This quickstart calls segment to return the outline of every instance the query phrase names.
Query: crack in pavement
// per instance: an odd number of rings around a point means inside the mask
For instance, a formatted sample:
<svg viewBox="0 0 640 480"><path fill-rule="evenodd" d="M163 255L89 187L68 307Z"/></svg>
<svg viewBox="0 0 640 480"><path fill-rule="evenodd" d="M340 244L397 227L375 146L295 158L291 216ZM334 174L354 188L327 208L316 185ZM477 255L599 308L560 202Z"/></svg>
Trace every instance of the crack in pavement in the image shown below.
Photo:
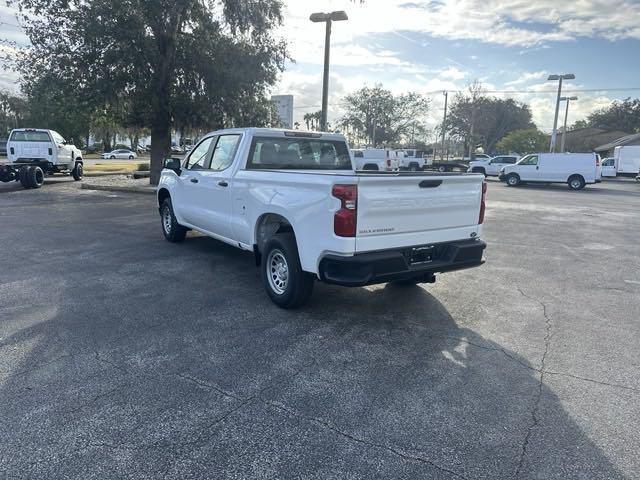
<svg viewBox="0 0 640 480"><path fill-rule="evenodd" d="M370 441L341 430L333 424L320 418L307 416L295 410L270 400L259 398L262 403L268 406L296 417L314 423L339 435L351 441L372 447L384 450L397 456L406 461L412 461L428 465L442 472L447 473L463 480L467 480L467 477L455 471L442 466L429 459L419 456L408 454L396 447Z"/></svg>
<svg viewBox="0 0 640 480"><path fill-rule="evenodd" d="M551 330L551 319L548 314L546 304L538 299L530 296L518 287L519 292L525 297L539 304L542 308L542 312L545 319L544 351L541 360L538 388L531 414L532 421L528 428L522 444L518 463L514 477L518 479L522 470L527 453L529 442L534 430L539 424L538 414L542 397L544 384L544 379L546 371L546 358L550 349L550 343L552 335Z"/></svg>

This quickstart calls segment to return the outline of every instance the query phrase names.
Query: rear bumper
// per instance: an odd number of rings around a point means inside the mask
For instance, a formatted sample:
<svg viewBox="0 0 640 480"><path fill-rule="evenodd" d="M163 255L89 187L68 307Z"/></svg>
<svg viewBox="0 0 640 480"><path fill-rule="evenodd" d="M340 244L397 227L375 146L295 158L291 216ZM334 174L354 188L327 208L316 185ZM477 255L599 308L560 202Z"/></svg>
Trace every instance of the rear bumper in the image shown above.
<svg viewBox="0 0 640 480"><path fill-rule="evenodd" d="M482 258L486 243L480 240L465 240L431 245L427 246L432 249L433 255L431 260L419 263L411 263L410 259L414 251L414 247L363 253L348 257L333 255L327 255L321 260L319 268L320 279L327 283L355 287L401 280L417 279L432 280L435 274L481 266L484 262Z"/></svg>

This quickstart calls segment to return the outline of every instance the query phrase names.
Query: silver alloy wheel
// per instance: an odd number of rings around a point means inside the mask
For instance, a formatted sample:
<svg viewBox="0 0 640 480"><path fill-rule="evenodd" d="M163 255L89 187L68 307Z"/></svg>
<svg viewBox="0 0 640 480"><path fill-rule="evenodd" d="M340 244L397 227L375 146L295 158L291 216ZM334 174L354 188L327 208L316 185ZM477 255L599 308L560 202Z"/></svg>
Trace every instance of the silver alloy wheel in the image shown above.
<svg viewBox="0 0 640 480"><path fill-rule="evenodd" d="M276 294L281 295L285 293L288 284L289 270L287 261L282 251L278 249L274 249L269 254L266 264L268 281L270 287Z"/></svg>
<svg viewBox="0 0 640 480"><path fill-rule="evenodd" d="M508 177L508 181L509 185L513 186L517 185L518 181L516 176L512 175Z"/></svg>
<svg viewBox="0 0 640 480"><path fill-rule="evenodd" d="M172 217L170 209L167 205L163 210L162 219L163 227L167 235L171 234L172 224Z"/></svg>
<svg viewBox="0 0 640 480"><path fill-rule="evenodd" d="M581 186L581 182L579 179L575 178L571 180L570 184L573 189L579 189Z"/></svg>

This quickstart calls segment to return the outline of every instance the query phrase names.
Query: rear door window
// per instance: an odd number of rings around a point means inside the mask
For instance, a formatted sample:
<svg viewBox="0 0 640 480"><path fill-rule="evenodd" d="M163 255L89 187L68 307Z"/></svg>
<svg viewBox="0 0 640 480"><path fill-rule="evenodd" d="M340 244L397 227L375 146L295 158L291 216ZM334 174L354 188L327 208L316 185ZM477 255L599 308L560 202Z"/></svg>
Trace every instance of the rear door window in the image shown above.
<svg viewBox="0 0 640 480"><path fill-rule="evenodd" d="M317 170L351 170L352 168L349 152L345 143L340 141L309 138L272 137L254 137L249 155L249 159L246 169Z"/></svg>

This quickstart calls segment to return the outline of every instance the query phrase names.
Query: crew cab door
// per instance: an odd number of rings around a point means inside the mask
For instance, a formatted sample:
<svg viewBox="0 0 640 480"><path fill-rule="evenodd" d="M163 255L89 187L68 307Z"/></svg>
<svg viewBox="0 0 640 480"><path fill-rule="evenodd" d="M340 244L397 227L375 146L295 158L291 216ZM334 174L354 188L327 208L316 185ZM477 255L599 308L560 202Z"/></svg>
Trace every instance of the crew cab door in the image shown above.
<svg viewBox="0 0 640 480"><path fill-rule="evenodd" d="M210 137L193 150L187 163L187 170L181 176L183 193L183 202L186 208L185 219L191 225L212 234L228 239L232 239L231 222L232 203L231 192L231 168L241 136L240 134L230 134Z"/></svg>

